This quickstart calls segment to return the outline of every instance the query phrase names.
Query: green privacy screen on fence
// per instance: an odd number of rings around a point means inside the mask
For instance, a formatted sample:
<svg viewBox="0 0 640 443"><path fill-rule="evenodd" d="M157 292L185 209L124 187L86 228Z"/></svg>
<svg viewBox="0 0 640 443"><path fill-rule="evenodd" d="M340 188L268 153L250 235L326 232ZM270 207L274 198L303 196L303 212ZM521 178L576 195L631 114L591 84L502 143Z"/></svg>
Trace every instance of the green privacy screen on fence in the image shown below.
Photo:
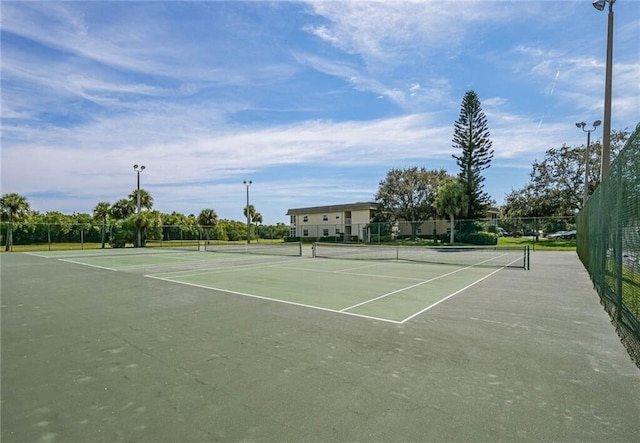
<svg viewBox="0 0 640 443"><path fill-rule="evenodd" d="M577 253L588 271L605 307L610 314L632 358L640 367L640 122L623 149L611 165L609 174L601 183L577 218Z"/></svg>

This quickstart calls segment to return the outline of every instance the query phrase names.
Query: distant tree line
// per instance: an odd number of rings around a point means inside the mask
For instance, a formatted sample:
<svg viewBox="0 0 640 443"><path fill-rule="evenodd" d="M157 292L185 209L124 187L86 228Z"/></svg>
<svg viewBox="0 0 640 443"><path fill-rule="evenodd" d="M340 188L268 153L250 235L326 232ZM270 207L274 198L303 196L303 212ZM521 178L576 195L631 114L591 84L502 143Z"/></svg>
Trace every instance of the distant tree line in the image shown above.
<svg viewBox="0 0 640 443"><path fill-rule="evenodd" d="M143 245L145 240L197 240L239 241L247 238L247 221L221 220L213 209L204 209L197 215L185 215L177 212L163 213L153 209L153 198L146 190L140 189L141 212L137 215L137 189L128 196L113 203L105 202L96 203L92 214L83 213L65 214L58 211L51 211L44 213L32 210L27 198L17 193L6 193L0 199L0 218L4 225L0 231L6 251L14 244L79 243L100 243L103 248L108 244L115 247L122 247L128 244L136 244L138 228L140 230ZM282 223L274 225L262 225L262 215L250 204L249 211L251 228L250 240L286 238L290 227ZM246 217L247 208L243 208Z"/></svg>

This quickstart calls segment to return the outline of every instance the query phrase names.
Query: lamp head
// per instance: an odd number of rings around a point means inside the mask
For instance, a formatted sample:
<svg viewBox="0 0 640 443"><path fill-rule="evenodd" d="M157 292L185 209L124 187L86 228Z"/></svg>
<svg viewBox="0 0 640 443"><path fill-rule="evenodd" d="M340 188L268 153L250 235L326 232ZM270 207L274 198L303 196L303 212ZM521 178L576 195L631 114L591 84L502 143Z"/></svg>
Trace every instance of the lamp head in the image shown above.
<svg viewBox="0 0 640 443"><path fill-rule="evenodd" d="M600 11L603 11L605 7L606 1L607 0L594 0L592 4L593 4L594 8L595 8Z"/></svg>
<svg viewBox="0 0 640 443"><path fill-rule="evenodd" d="M576 125L576 127L580 128L584 128L586 125L586 123L584 122L577 122Z"/></svg>
<svg viewBox="0 0 640 443"><path fill-rule="evenodd" d="M133 165L133 166L136 171L138 169L138 165L136 164Z"/></svg>
<svg viewBox="0 0 640 443"><path fill-rule="evenodd" d="M142 172L145 168L145 166L143 165L141 165L140 169Z"/></svg>
<svg viewBox="0 0 640 443"><path fill-rule="evenodd" d="M600 126L601 122L600 120L597 120L593 122L593 127L595 128L599 126Z"/></svg>

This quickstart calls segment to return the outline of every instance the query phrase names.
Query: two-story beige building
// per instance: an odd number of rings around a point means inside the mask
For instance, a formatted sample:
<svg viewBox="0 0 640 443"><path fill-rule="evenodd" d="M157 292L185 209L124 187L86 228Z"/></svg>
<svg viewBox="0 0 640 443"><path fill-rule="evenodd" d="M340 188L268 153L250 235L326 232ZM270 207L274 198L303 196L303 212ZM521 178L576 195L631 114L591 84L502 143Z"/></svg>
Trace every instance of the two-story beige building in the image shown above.
<svg viewBox="0 0 640 443"><path fill-rule="evenodd" d="M375 202L359 202L355 203L288 209L287 214L290 218L290 236L303 238L315 238L333 236L343 236L348 239L357 240L363 239L363 231L377 210L378 206Z"/></svg>
<svg viewBox="0 0 640 443"><path fill-rule="evenodd" d="M373 233L368 231L367 227L378 209L377 202L358 202L354 203L289 209L286 214L290 217L290 236L303 238L338 237L351 241L370 241ZM449 234L451 227L449 219L430 219L417 226L415 234L424 237L431 237L435 235ZM413 235L412 223L407 221L398 221L394 223L393 236L405 237ZM488 226L497 224L498 208L488 208L486 221Z"/></svg>

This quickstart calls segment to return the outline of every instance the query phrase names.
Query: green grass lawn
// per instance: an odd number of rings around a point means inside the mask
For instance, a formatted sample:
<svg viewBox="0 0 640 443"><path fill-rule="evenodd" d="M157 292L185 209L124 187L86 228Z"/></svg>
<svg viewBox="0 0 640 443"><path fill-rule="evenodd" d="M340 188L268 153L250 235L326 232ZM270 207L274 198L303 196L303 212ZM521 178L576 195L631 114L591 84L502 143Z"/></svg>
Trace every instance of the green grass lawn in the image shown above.
<svg viewBox="0 0 640 443"><path fill-rule="evenodd" d="M500 237L498 240L498 246L523 246L530 245L532 250L557 251L576 251L576 240L564 239L549 239L541 237L536 241L534 237Z"/></svg>

